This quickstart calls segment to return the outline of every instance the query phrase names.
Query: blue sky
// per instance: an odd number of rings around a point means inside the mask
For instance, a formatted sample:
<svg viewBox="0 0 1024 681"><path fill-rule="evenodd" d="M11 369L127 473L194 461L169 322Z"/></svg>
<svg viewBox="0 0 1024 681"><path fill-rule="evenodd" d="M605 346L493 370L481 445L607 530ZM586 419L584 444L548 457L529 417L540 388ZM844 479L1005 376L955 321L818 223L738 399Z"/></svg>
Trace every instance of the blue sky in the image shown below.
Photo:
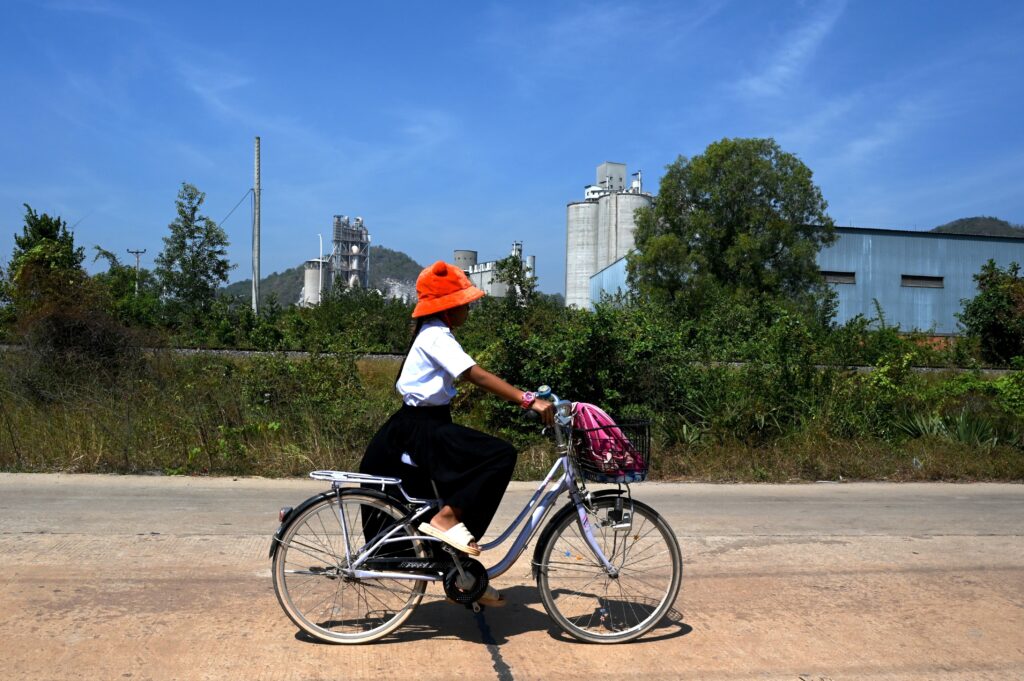
<svg viewBox="0 0 1024 681"><path fill-rule="evenodd" d="M812 168L838 225L925 229L961 217L986 214L1024 224L1024 2L615 2L416 3L118 2L111 0L5 0L0 11L0 82L7 104L0 109L0 259L7 261L27 203L73 223L78 243L124 254L126 248L146 248L143 265L151 265L174 214L174 198L183 180L207 192L206 214L220 222L252 185L253 136L262 136L263 274L291 267L316 254L318 233L329 234L332 214L363 215L375 243L404 251L422 263L451 258L453 248L476 249L483 260L504 256L515 238L537 259L541 290L558 293L564 289L565 204L580 198L598 163L610 159L644 171L646 187L655 190L665 165L724 137L770 136ZM232 281L249 277L250 213L245 203L223 225L231 241Z"/></svg>

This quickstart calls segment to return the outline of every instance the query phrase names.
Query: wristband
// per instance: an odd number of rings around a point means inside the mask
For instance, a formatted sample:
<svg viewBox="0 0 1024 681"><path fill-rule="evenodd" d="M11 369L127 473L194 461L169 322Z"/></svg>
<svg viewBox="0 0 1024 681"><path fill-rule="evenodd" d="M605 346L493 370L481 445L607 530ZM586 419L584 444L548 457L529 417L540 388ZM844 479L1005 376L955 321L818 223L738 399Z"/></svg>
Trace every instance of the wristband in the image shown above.
<svg viewBox="0 0 1024 681"><path fill-rule="evenodd" d="M524 410L530 409L536 399L536 393L527 391L523 394L521 398L520 405Z"/></svg>

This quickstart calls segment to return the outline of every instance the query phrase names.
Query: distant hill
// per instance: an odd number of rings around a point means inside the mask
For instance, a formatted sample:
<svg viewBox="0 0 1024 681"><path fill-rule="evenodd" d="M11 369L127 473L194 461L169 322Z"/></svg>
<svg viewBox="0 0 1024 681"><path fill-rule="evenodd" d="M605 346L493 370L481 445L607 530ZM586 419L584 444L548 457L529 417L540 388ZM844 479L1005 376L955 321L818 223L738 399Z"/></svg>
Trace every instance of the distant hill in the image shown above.
<svg viewBox="0 0 1024 681"><path fill-rule="evenodd" d="M403 282L415 282L423 267L403 252L393 250L380 246L371 246L370 275L370 287L383 290L383 279L390 279Z"/></svg>
<svg viewBox="0 0 1024 681"><path fill-rule="evenodd" d="M282 305L292 305L298 302L303 283L303 264L299 266L275 273L261 279L260 290L261 301L273 296ZM247 279L231 284L220 290L223 295L233 298L238 297L248 300L251 295L252 279Z"/></svg>
<svg viewBox="0 0 1024 681"><path fill-rule="evenodd" d="M370 246L370 287L385 291L389 288L383 283L386 278L400 282L413 283L423 268L403 252L394 250L381 246ZM304 263L294 267L261 279L260 294L262 300L272 295L283 305L297 304L303 286L304 278ZM220 291L226 296L248 298L251 294L251 279L246 279L229 285Z"/></svg>
<svg viewBox="0 0 1024 681"><path fill-rule="evenodd" d="M1013 224L998 218L985 216L962 218L934 228L932 232L954 234L1024 238L1024 226Z"/></svg>

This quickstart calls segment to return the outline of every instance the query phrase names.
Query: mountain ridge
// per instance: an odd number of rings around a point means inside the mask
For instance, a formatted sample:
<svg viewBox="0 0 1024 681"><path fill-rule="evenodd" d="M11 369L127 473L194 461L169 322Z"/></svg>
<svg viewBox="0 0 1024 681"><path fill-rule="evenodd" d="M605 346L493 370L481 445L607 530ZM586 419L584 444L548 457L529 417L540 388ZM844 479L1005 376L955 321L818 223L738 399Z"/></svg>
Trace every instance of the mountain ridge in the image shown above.
<svg viewBox="0 0 1024 681"><path fill-rule="evenodd" d="M1024 238L1024 226L1013 224L1005 220L990 216L974 216L976 217L961 218L933 228L931 232L950 234L956 234L980 236L998 236L1020 238Z"/></svg>
<svg viewBox="0 0 1024 681"><path fill-rule="evenodd" d="M370 275L369 288L384 291L389 290L385 280L391 280L412 285L423 268L405 253L382 246L370 246ZM297 305L304 283L304 262L294 267L262 277L260 281L261 298L265 299L274 296L281 305ZM220 294L232 298L248 298L251 294L252 279L250 278L231 283L220 289Z"/></svg>

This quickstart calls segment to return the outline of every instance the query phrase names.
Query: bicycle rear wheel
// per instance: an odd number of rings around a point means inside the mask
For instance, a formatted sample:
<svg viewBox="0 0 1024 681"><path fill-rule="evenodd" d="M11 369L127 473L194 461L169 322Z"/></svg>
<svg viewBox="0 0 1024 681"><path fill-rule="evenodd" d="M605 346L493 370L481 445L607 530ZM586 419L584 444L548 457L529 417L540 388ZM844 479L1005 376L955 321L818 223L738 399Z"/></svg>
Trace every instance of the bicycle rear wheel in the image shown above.
<svg viewBox="0 0 1024 681"><path fill-rule="evenodd" d="M554 528L539 551L538 588L544 606L548 613L567 633L580 640L597 643L618 643L632 640L646 633L660 622L676 599L681 582L682 560L678 543L666 522L649 506L621 497L602 497L593 501L589 514L589 524L599 547L619 573L614 577L610 576L594 555L583 534L575 508L553 519Z"/></svg>
<svg viewBox="0 0 1024 681"><path fill-rule="evenodd" d="M273 581L276 595L284 611L295 624L311 636L329 643L362 643L375 640L393 631L405 621L422 598L427 584L423 581L396 579L359 579L344 575L349 561L372 538L405 515L405 510L395 502L355 489L345 489L338 495L326 496L303 511L286 529L274 558ZM373 554L378 557L424 558L428 555L423 541L410 541L384 545ZM403 535L413 534L407 526L401 530Z"/></svg>

